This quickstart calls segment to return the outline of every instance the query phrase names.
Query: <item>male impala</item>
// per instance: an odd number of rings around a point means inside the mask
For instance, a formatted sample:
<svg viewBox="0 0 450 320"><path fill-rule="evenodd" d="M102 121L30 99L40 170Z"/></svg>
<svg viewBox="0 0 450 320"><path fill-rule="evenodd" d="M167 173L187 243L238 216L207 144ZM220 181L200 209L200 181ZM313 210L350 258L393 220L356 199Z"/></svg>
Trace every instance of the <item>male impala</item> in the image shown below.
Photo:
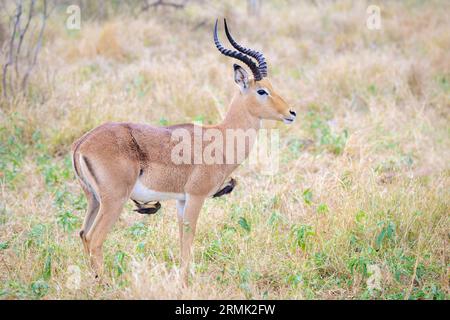
<svg viewBox="0 0 450 320"><path fill-rule="evenodd" d="M218 40L217 29L217 20L214 29L214 41L217 48L222 54L239 60L246 64L254 76L250 79L247 73L240 65L234 65L234 79L239 89L232 100L224 120L219 125L202 127L194 124L183 124L165 127L155 127L143 124L127 123L106 123L85 134L73 144L73 164L76 175L88 200L88 209L80 235L86 252L90 257L97 278L102 272L103 261L102 246L107 234L118 218L127 200L131 198L138 206L137 212L146 213L154 213L160 208L159 201L173 199L177 200L178 219L181 249L181 270L184 283L187 284L192 244L200 211L206 198L230 192L234 185L233 178L224 189L220 188L239 163L221 162L211 164L199 163L174 163L173 158L173 151L179 142L173 139L173 133L181 129L191 134L192 140L198 134L198 130L215 130L226 136L225 130L259 130L261 119L271 119L292 123L297 115L276 92L267 78L267 66L264 56L259 52L245 48L236 43L231 36L224 19L227 38L236 50L225 49ZM245 142L244 158L248 156L254 140ZM203 147L207 147L212 141L200 140ZM226 155L224 150L219 157ZM154 202L149 207L148 202Z"/></svg>

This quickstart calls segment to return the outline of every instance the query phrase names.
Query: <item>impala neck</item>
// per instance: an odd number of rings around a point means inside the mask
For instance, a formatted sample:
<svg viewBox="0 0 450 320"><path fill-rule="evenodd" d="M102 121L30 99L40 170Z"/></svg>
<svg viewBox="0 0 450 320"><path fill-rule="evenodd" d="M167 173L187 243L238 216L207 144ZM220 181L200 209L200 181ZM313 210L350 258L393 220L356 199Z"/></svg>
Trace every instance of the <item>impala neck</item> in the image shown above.
<svg viewBox="0 0 450 320"><path fill-rule="evenodd" d="M242 103L241 99L239 99L239 93L237 93L232 100L228 111L223 120L219 125L222 129L243 129L244 131L250 129L259 130L261 126L261 119L258 118L250 114L246 105Z"/></svg>
<svg viewBox="0 0 450 320"><path fill-rule="evenodd" d="M250 133L255 139L246 140L245 145L245 150L237 151L235 152L243 152L244 159L247 159L254 144L257 138L256 137L261 126L261 120L257 117L253 116L248 110L248 108L243 102L240 98L239 93L234 96L231 102L229 109L224 119L217 127L219 129L223 132L225 137L227 136L227 130L241 130L245 132L252 131L254 132L254 135ZM240 164L237 163L233 168ZM235 134L239 134L237 131Z"/></svg>

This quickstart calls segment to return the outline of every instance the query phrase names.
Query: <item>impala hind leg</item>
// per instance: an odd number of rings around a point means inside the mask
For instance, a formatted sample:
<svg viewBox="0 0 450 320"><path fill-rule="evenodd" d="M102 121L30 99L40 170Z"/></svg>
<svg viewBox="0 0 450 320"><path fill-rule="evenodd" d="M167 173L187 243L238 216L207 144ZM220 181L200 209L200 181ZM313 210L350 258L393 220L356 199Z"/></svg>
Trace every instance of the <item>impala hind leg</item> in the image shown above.
<svg viewBox="0 0 450 320"><path fill-rule="evenodd" d="M91 227L98 213L100 204L95 195L92 191L88 190L88 188L84 186L81 186L86 196L87 200L87 212L84 220L83 225L79 233L81 239L86 253L89 257L89 251L86 239L86 235Z"/></svg>
<svg viewBox="0 0 450 320"><path fill-rule="evenodd" d="M97 277L103 274L103 243L108 233L118 218L137 178L139 170L138 165L125 165L125 160L118 158L115 162L115 166L111 168L109 160L102 157L95 157L81 152L79 156L80 177L87 190L88 202L90 202L92 209L86 218L82 235L83 242L90 258L91 265ZM95 199L99 204L94 203ZM98 204L98 209L94 209Z"/></svg>
<svg viewBox="0 0 450 320"><path fill-rule="evenodd" d="M103 244L109 231L111 230L123 209L126 199L109 199L107 200L101 200L99 211L90 229L86 235L86 242L91 261L91 265L95 273L97 278L103 274Z"/></svg>

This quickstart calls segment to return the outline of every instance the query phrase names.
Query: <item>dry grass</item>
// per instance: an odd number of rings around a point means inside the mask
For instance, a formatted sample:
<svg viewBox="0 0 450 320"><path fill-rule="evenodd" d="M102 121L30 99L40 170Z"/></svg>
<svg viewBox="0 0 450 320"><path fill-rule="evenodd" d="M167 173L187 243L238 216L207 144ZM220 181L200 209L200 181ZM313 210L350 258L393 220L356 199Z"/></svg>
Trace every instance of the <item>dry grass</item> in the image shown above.
<svg viewBox="0 0 450 320"><path fill-rule="evenodd" d="M244 0L225 4L194 2L183 11L169 10L144 13L136 17L118 14L103 23L84 21L79 32L65 30L63 13L55 13L49 23L45 43L26 98L1 102L0 162L0 298L15 298L226 298L319 298L448 299L449 252L450 68L449 5L444 1L382 2L382 30L372 32L365 27L367 2L357 1L274 2L263 5L262 19L247 18ZM235 172L240 185L228 198L207 201L199 221L192 288L182 291L176 283L179 248L175 204L168 201L156 216L144 217L132 212L130 204L106 242L105 257L110 287L99 286L91 278L77 233L86 205L72 172L69 154L70 143L86 131L108 120L174 124L200 118L216 123L235 89L232 78L231 61L219 55L212 43L212 24L216 16L227 16L237 39L264 51L269 61L272 82L295 107L299 118L295 126L267 123L281 132L280 172L274 176L260 176L257 171L244 167ZM81 269L81 289L67 289L71 265ZM374 290L369 285L374 268L381 272L380 286Z"/></svg>

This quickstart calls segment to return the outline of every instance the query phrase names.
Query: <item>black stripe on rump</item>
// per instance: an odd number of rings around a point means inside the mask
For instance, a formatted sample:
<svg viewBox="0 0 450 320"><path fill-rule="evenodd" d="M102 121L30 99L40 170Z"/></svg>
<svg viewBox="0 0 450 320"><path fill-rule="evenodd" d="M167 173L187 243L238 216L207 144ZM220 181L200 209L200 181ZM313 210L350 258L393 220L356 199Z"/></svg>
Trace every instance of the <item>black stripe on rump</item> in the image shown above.
<svg viewBox="0 0 450 320"><path fill-rule="evenodd" d="M95 182L98 184L98 180L94 172L91 162L83 155L82 154L83 161L84 161L89 172L92 176Z"/></svg>

